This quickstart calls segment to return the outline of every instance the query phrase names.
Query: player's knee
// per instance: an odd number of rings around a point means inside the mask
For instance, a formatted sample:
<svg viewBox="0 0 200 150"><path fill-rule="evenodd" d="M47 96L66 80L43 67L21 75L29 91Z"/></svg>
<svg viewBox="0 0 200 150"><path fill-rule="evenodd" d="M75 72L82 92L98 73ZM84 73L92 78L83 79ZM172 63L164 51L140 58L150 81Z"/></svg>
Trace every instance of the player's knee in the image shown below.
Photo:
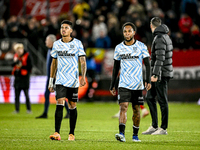
<svg viewBox="0 0 200 150"><path fill-rule="evenodd" d="M57 100L57 105L63 105L64 107L65 102L65 98L61 98Z"/></svg>
<svg viewBox="0 0 200 150"><path fill-rule="evenodd" d="M69 108L72 109L76 108L76 102L70 102Z"/></svg>
<svg viewBox="0 0 200 150"><path fill-rule="evenodd" d="M120 111L126 112L128 108L128 105L122 104L120 104Z"/></svg>

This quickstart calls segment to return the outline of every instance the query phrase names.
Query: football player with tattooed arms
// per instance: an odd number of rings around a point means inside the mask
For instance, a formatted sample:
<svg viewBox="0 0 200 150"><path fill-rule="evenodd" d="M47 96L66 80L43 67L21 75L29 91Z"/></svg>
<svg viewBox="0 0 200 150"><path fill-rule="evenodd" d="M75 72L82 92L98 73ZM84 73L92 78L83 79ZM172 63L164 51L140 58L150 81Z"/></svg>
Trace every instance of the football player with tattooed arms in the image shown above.
<svg viewBox="0 0 200 150"><path fill-rule="evenodd" d="M133 117L132 115L133 125L133 135L132 140L135 142L141 142L138 137L139 126L140 122L140 105L144 105L144 101L142 92L144 89L143 81L142 66L142 62L144 62L146 69L146 76L145 87L147 91L151 89L151 82L150 77L151 79L150 64L150 57L147 48L145 44L139 41L134 39L134 36L136 32L136 27L132 22L127 22L122 26L123 31L124 41L117 45L115 49L114 56L114 64L111 83L110 87L110 91L112 95L116 95L115 82L120 69L119 83L118 88L118 101L120 106L119 127L119 133L115 135L116 139L122 142L125 142L125 127L127 119L127 116L126 116L129 103L132 103Z"/></svg>
<svg viewBox="0 0 200 150"><path fill-rule="evenodd" d="M76 124L77 118L77 111L76 104L78 100L78 90L79 84L83 87L86 83L85 79L86 73L86 55L82 44L81 41L71 36L73 29L72 24L73 23L67 20L65 20L61 22L61 27L60 31L62 38L54 42L53 47L51 53L51 55L53 58L51 65L50 77L49 82L49 88L50 92L54 92L53 85L53 80L55 76L55 72L56 74L56 82L55 80L56 88L56 98L57 104L56 102L55 119L55 133L52 135L50 135L50 139L55 140L61 140L60 131L61 124L63 116L63 109L66 97L67 98L68 98L69 107L70 111L70 115L69 122L70 128L68 140L73 141L75 140L74 132ZM82 76L80 79L80 83L79 82L79 75L78 66L80 60Z"/></svg>

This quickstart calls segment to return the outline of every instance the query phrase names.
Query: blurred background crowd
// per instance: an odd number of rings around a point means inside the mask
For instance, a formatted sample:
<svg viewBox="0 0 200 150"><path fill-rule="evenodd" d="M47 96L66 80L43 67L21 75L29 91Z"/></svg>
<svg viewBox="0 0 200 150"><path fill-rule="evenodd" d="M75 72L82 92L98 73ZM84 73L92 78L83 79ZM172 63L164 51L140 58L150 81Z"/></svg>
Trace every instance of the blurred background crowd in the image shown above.
<svg viewBox="0 0 200 150"><path fill-rule="evenodd" d="M117 0L68 0L70 7L65 13L62 13L57 16L47 13L46 18L39 19L33 15L26 15L26 9L22 9L24 12L19 15L14 15L10 13L14 3L9 0L2 0L0 3L1 8L0 11L0 40L7 38L11 40L14 39L27 39L28 45L32 49L32 56L35 60L35 66L42 66L39 60L45 59L47 50L45 46L45 38L50 34L55 34L58 40L60 37L60 22L65 19L71 20L74 24L74 29L73 36L82 41L84 46L85 50L89 47L95 48L114 49L116 45L123 40L122 32L121 28L124 23L128 21L133 22L137 28L137 32L134 38L145 43L150 50L152 39L152 34L150 30L149 23L151 18L157 16L161 18L163 22L170 28L170 36L173 42L174 49L177 50L200 49L200 33L199 29L200 25L200 1L196 0ZM5 40L1 44L0 59L5 60L12 59L14 51L10 51L6 53L6 46L9 47ZM24 6L31 1L21 0ZM43 11L52 12L46 6ZM48 4L51 5L51 1L47 0ZM38 54L43 57L38 58ZM7 65L7 60L3 62ZM41 70L39 74L44 74Z"/></svg>
<svg viewBox="0 0 200 150"><path fill-rule="evenodd" d="M34 16L19 16L9 15L9 0L2 0L0 4L1 8L0 13L0 39L7 38L27 38L37 51L41 40L44 42L47 35L54 34L59 38L60 36L59 32L60 22L64 19L70 19L74 24L74 29L73 36L81 40L85 47L114 48L117 44L123 40L122 35L121 28L124 23L128 21L133 22L137 27L137 33L135 38L145 43L149 48L152 38L149 26L149 22L152 17L156 16L160 17L163 21L170 29L170 35L173 41L174 47L177 49L196 49L200 48L200 34L199 30L200 22L200 11L199 7L200 3L198 0L130 0L76 0L70 11L60 15L61 16L49 16L41 20L37 20Z"/></svg>

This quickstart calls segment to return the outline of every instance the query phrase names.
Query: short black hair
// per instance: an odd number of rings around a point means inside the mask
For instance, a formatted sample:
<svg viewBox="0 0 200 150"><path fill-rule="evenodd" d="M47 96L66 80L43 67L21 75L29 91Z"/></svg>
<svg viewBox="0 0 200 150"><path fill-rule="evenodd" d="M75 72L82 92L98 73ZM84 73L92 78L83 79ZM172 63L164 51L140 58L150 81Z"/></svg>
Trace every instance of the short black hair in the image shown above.
<svg viewBox="0 0 200 150"><path fill-rule="evenodd" d="M160 26L162 21L161 20L159 17L155 17L153 18L152 18L150 23L155 27L156 27Z"/></svg>
<svg viewBox="0 0 200 150"><path fill-rule="evenodd" d="M73 23L71 21L67 20L63 20L61 23L62 26L62 24L66 24L70 25L70 26L73 30Z"/></svg>
<svg viewBox="0 0 200 150"><path fill-rule="evenodd" d="M137 30L136 26L132 23L130 22L126 22L122 27L122 31L126 25L127 27L128 25L132 27L135 32Z"/></svg>

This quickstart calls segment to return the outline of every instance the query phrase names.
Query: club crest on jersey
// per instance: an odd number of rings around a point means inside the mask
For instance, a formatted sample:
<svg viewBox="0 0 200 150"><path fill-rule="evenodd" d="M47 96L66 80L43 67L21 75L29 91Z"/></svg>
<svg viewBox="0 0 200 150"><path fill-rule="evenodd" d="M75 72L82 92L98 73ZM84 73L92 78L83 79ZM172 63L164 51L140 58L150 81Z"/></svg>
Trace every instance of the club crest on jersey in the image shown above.
<svg viewBox="0 0 200 150"><path fill-rule="evenodd" d="M70 45L70 48L74 48L74 45Z"/></svg>
<svg viewBox="0 0 200 150"><path fill-rule="evenodd" d="M137 47L133 47L133 51L136 52L137 51Z"/></svg>

